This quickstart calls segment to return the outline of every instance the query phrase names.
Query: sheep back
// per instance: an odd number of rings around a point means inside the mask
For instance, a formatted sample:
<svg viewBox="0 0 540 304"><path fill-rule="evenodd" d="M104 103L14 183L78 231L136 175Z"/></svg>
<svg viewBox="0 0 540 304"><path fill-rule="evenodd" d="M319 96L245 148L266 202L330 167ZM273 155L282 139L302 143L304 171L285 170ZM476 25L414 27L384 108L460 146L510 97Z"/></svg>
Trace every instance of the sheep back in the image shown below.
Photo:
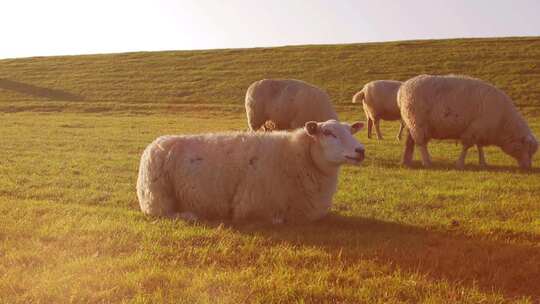
<svg viewBox="0 0 540 304"><path fill-rule="evenodd" d="M333 107L328 94L319 88L305 82L299 80L287 79L265 79L253 83L247 90L245 103L248 120L251 129L256 130L268 120L273 121L278 129L294 129L302 127L307 121L325 121L331 119L337 119L337 115Z"/></svg>

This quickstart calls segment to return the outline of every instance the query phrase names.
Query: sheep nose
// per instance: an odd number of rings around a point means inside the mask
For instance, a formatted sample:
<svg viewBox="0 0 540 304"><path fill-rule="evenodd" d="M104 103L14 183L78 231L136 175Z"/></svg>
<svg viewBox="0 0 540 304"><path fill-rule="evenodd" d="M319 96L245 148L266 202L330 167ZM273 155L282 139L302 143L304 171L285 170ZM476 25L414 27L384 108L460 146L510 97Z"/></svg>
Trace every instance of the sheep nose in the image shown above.
<svg viewBox="0 0 540 304"><path fill-rule="evenodd" d="M359 157L362 159L364 159L365 155L365 149L361 147L359 147L355 149L355 152L358 153Z"/></svg>

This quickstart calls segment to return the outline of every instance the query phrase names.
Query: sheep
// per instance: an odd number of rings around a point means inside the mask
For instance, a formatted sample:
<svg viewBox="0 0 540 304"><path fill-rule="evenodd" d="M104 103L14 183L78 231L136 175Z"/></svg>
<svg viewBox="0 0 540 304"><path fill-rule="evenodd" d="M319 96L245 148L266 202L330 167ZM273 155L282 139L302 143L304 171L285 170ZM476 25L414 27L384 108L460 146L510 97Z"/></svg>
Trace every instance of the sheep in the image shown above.
<svg viewBox="0 0 540 304"><path fill-rule="evenodd" d="M401 140L404 124L401 119L401 115L397 103L397 92L402 83L403 82L392 80L380 80L370 82L364 85L363 89L353 96L352 103L362 104L367 121L368 126L367 128L368 138L371 138L372 130L372 126L374 123L376 133L379 140L383 139L379 126L379 120L384 120L391 121L400 120L400 128L397 137L397 141Z"/></svg>
<svg viewBox="0 0 540 304"><path fill-rule="evenodd" d="M398 93L398 102L402 116L407 128L405 146L402 161L403 165L411 165L415 143L419 148L421 153L424 166L431 166L431 161L427 146L430 139L459 139L463 145L461 154L456 164L457 168L462 169L468 149L475 144L478 148L480 166L486 167L486 163L482 147L492 145L498 146L506 153L516 159L520 167L526 169L532 167L532 158L538 147L538 143L527 124L514 105L511 99L504 92L481 80L464 76L442 76L420 75L403 83Z"/></svg>
<svg viewBox="0 0 540 304"><path fill-rule="evenodd" d="M332 119L338 120L338 117L327 93L320 89L303 81L290 79L265 79L252 83L247 90L245 98L245 106L249 129L253 131L259 130L263 126L265 130L269 130L265 124L268 121L272 121L276 130L289 130L303 127L306 122L311 121L323 122Z"/></svg>
<svg viewBox="0 0 540 304"><path fill-rule="evenodd" d="M167 136L159 137L144 150L141 159L137 184L137 195L142 212L149 215L195 220L200 219L222 219L236 221L255 219L276 223L314 221L326 215L331 205L333 196L336 191L339 167L344 164L360 165L364 158L364 146L351 136L363 127L363 122L356 122L350 125L333 120L323 122L308 121L304 127L291 132L284 131L270 132L246 132Z"/></svg>

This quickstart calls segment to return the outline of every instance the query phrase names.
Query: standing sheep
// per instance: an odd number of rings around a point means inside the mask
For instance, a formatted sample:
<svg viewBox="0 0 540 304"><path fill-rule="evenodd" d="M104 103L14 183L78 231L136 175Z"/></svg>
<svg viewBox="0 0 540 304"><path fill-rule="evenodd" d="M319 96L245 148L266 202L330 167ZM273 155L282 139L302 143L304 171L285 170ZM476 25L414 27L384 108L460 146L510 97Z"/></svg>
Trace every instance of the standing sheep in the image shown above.
<svg viewBox="0 0 540 304"><path fill-rule="evenodd" d="M420 75L403 83L398 94L398 101L402 117L407 127L407 137L402 161L406 166L411 164L415 144L419 146L424 166L431 166L431 161L427 146L430 139L457 139L462 142L463 148L457 163L457 168L463 168L467 150L475 144L478 148L480 166L486 166L482 146L497 145L506 153L516 159L522 168L530 168L532 164L532 157L538 148L538 142L511 100L505 93L493 86L481 80L462 76L442 76Z"/></svg>
<svg viewBox="0 0 540 304"><path fill-rule="evenodd" d="M338 118L327 93L320 89L308 83L298 80L287 79L281 80L265 79L252 83L246 92L245 105L249 128L253 131L260 129L268 121L272 122L276 129L281 130L294 129L302 127L307 121L315 121L320 122L332 119L338 120Z"/></svg>
<svg viewBox="0 0 540 304"><path fill-rule="evenodd" d="M404 125L401 116L399 108L397 104L397 93L402 83L401 81L387 80L379 80L370 82L364 85L363 89L354 95L351 103L362 103L368 125L367 131L368 133L368 138L371 138L372 129L372 125L375 124L376 135L379 140L383 139L379 126L379 120L384 120L391 121L400 120L400 128L397 137L400 141Z"/></svg>
<svg viewBox="0 0 540 304"><path fill-rule="evenodd" d="M304 128L289 132L284 131L264 133L247 132L159 137L145 149L141 159L137 184L137 193L141 209L145 214L193 219L201 218L241 220L251 218L257 218L276 223L309 221L318 219L326 215L331 205L333 196L336 191L338 172L342 164L359 165L364 158L364 147L352 135L363 127L363 123L357 122L350 125L332 120L321 123L307 122Z"/></svg>

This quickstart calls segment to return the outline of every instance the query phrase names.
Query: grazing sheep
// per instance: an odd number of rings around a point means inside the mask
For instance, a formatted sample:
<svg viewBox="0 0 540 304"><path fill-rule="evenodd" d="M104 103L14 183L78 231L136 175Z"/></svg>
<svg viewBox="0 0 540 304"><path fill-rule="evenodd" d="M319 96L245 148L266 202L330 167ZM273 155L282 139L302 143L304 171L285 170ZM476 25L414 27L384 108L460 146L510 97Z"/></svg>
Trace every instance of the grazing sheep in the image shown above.
<svg viewBox="0 0 540 304"><path fill-rule="evenodd" d="M427 146L430 139L459 139L464 147L457 162L457 168L463 168L467 150L475 144L478 148L480 165L486 166L482 146L495 145L501 147L503 151L516 159L522 168L530 168L532 164L532 157L538 148L538 143L527 124L514 105L512 101L505 93L493 86L481 80L462 76L441 76L421 75L404 82L398 93L398 101L402 117L407 127L407 139L402 161L406 166L411 164L415 144L420 148L424 166L431 166L431 161Z"/></svg>
<svg viewBox="0 0 540 304"><path fill-rule="evenodd" d="M370 82L364 85L363 89L353 96L352 103L361 103L364 109L365 115L368 120L368 126L367 130L368 134L368 138L371 138L372 130L372 126L374 123L376 133L379 140L383 139L379 125L380 119L390 121L400 120L400 128L397 137L400 141L404 126L397 103L397 93L402 83L403 82L391 80L379 80Z"/></svg>
<svg viewBox="0 0 540 304"><path fill-rule="evenodd" d="M400 141L404 125L397 103L397 93L402 82L394 80L376 80L365 84L361 91L357 93L353 96L352 103L361 103L368 122L368 138L371 138L371 129L374 123L375 125L375 131L377 134L377 139L383 139L379 125L380 119L389 121L400 120L399 132L396 138Z"/></svg>
<svg viewBox="0 0 540 304"><path fill-rule="evenodd" d="M281 80L265 79L252 83L246 92L245 105L249 128L253 131L259 130L263 125L265 130L267 129L265 125L266 121L272 121L275 129L280 130L294 129L303 127L306 122L311 121L315 121L320 122L338 118L327 93L320 89L308 83L298 80L287 79Z"/></svg>
<svg viewBox="0 0 540 304"><path fill-rule="evenodd" d="M363 127L363 123L357 122L350 125L333 120L320 123L307 122L304 128L289 132L284 131L261 133L247 132L159 137L145 149L141 159L137 184L137 193L141 209L145 214L192 219L203 218L240 220L251 218L258 218L276 223L309 221L318 219L328 213L336 189L339 167L343 164L359 165L364 157L364 147L352 135Z"/></svg>

